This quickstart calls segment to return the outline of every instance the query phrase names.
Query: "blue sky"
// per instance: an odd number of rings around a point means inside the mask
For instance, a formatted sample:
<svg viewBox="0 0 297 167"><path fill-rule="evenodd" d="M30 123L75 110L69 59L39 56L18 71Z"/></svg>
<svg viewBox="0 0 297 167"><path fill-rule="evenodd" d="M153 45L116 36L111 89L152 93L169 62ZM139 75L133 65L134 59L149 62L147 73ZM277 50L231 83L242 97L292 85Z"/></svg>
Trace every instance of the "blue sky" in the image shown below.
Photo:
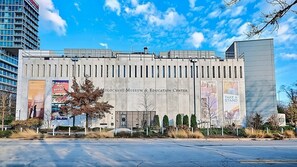
<svg viewBox="0 0 297 167"><path fill-rule="evenodd" d="M107 48L120 51L141 51L145 45L148 47L150 52L158 53L163 51L183 49L198 50L212 50L216 51L218 55L222 55L226 48L231 45L233 41L247 39L246 32L248 32L250 23L259 23L262 17L262 13L267 13L275 8L265 1L251 0L242 0L234 6L230 7L226 7L223 0L212 1L208 0L154 0L150 1L146 0L80 0L36 0L40 6L40 30L41 49L62 50L65 48L95 48L102 49ZM297 53L296 49L297 39L297 15L290 11L284 18L280 20L280 25L278 31L272 32L270 27L259 37L253 38L274 38L275 52L275 58L277 89L283 84L289 85L297 80ZM284 93L280 93L281 100L285 98Z"/></svg>

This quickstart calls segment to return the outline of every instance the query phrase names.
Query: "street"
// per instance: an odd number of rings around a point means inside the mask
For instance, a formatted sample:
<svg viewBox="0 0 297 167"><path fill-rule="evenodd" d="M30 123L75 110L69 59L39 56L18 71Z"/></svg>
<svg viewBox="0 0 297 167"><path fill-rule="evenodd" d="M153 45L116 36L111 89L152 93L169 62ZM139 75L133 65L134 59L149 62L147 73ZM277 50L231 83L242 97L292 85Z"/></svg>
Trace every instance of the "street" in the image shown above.
<svg viewBox="0 0 297 167"><path fill-rule="evenodd" d="M56 139L34 140L20 140L0 139L0 166L180 166L223 166L221 167L235 166L297 166L297 140L267 141L258 141L247 139L236 140L232 139L228 140L193 140L171 139L101 139L97 140L85 139Z"/></svg>

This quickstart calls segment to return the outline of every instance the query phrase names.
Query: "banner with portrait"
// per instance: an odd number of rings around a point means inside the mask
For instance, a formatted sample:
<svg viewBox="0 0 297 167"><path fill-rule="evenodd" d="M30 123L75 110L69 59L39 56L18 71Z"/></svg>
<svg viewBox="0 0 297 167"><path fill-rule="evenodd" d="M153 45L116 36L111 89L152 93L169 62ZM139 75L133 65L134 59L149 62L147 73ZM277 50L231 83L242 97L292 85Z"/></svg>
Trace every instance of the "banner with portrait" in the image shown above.
<svg viewBox="0 0 297 167"><path fill-rule="evenodd" d="M239 85L238 82L232 81L224 81L223 90L224 108L225 115L225 119L230 120L239 120L240 118L240 101L238 85Z"/></svg>
<svg viewBox="0 0 297 167"><path fill-rule="evenodd" d="M67 118L67 116L60 111L61 106L64 105L64 104L67 99L67 93L69 86L69 81L67 80L53 80L52 83L52 111L51 116L52 120L66 120Z"/></svg>
<svg viewBox="0 0 297 167"><path fill-rule="evenodd" d="M30 80L28 84L28 118L38 118L43 119L44 117L44 109L45 91L45 81L41 80Z"/></svg>

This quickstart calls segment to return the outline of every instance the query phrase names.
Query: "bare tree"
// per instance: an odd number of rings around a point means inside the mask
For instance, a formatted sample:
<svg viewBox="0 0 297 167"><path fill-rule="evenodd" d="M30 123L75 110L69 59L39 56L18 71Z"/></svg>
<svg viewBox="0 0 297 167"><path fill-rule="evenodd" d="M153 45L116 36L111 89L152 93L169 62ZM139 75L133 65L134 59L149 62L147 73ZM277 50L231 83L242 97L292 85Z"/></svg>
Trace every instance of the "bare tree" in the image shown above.
<svg viewBox="0 0 297 167"><path fill-rule="evenodd" d="M276 8L272 12L264 14L263 15L263 20L261 25L251 24L250 23L251 30L247 34L248 37L252 37L256 35L260 35L267 27L272 26L272 29L273 31L278 30L279 26L279 20L286 15L289 11L293 12L297 14L297 12L293 10L291 8L297 4L297 0L267 0L267 3ZM227 6L231 6L239 2L241 0L225 0L225 3Z"/></svg>
<svg viewBox="0 0 297 167"><path fill-rule="evenodd" d="M144 129L147 126L149 118L148 119L148 115L151 114L149 113L155 110L155 106L147 91L144 91L142 97L142 101L141 99L140 105L141 109L145 112L143 112L143 116L142 125Z"/></svg>
<svg viewBox="0 0 297 167"><path fill-rule="evenodd" d="M203 113L205 118L209 119L210 128L212 125L212 120L216 118L217 118L217 110L215 106L216 106L217 100L217 99L212 97L211 94L212 93L208 93L205 98L201 98L202 109L202 113Z"/></svg>
<svg viewBox="0 0 297 167"><path fill-rule="evenodd" d="M0 99L1 97L1 103L2 119L2 131L4 130L4 126L5 114L8 110L9 108L9 103L8 105L9 101L9 98L10 94L5 92L1 92Z"/></svg>
<svg viewBox="0 0 297 167"><path fill-rule="evenodd" d="M287 118L291 124L297 126L297 82L296 82L289 86L282 85L281 88L281 90L286 94L290 101L288 105L287 109L285 109L285 113Z"/></svg>

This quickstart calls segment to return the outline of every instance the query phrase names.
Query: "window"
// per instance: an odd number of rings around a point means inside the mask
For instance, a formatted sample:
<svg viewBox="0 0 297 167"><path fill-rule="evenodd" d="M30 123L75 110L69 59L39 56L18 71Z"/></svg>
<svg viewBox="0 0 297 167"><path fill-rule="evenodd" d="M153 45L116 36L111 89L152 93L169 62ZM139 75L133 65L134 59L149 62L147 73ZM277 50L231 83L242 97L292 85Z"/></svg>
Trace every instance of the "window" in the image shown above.
<svg viewBox="0 0 297 167"><path fill-rule="evenodd" d="M140 67L140 76L142 79L143 75L142 64Z"/></svg>
<svg viewBox="0 0 297 167"><path fill-rule="evenodd" d="M95 65L95 77L97 77L97 71L98 73L97 69L97 65Z"/></svg>
<svg viewBox="0 0 297 167"><path fill-rule="evenodd" d="M237 78L237 69L235 65L234 68L234 77Z"/></svg>
<svg viewBox="0 0 297 167"><path fill-rule="evenodd" d="M135 74L135 78L137 78L137 65L135 65L135 71L134 69Z"/></svg>
<svg viewBox="0 0 297 167"><path fill-rule="evenodd" d="M131 65L129 65L129 78L131 78L131 73L132 73L131 69Z"/></svg>
<svg viewBox="0 0 297 167"><path fill-rule="evenodd" d="M226 77L226 66L223 67L223 73L225 79Z"/></svg>
<svg viewBox="0 0 297 167"><path fill-rule="evenodd" d="M212 69L213 74L213 78L215 78L215 66L213 66Z"/></svg>
<svg viewBox="0 0 297 167"><path fill-rule="evenodd" d="M201 66L202 79L203 77L204 79L204 66Z"/></svg>
<svg viewBox="0 0 297 167"><path fill-rule="evenodd" d="M78 65L78 77L80 77L80 65Z"/></svg>
<svg viewBox="0 0 297 167"><path fill-rule="evenodd" d="M218 66L218 78L220 78L220 66Z"/></svg>
<svg viewBox="0 0 297 167"><path fill-rule="evenodd" d="M170 75L171 73L170 66L168 66L168 78L172 77Z"/></svg>
<svg viewBox="0 0 297 167"><path fill-rule="evenodd" d="M51 77L51 65L49 65L49 77Z"/></svg>
<svg viewBox="0 0 297 167"><path fill-rule="evenodd" d="M179 75L180 73L179 77L182 78L182 66L179 66Z"/></svg>
<svg viewBox="0 0 297 167"><path fill-rule="evenodd" d="M190 73L192 79L193 77L193 66L190 66L190 70L191 72Z"/></svg>
<svg viewBox="0 0 297 167"><path fill-rule="evenodd" d="M152 70L152 78L154 78L154 66L151 66Z"/></svg>
<svg viewBox="0 0 297 167"><path fill-rule="evenodd" d="M60 77L62 77L63 67L64 66L60 65Z"/></svg>
<svg viewBox="0 0 297 167"><path fill-rule="evenodd" d="M185 78L187 78L187 74L188 70L187 72L187 66L185 66Z"/></svg>
<svg viewBox="0 0 297 167"><path fill-rule="evenodd" d="M33 64L31 64L31 77L33 77L34 73L33 72L34 68L33 70Z"/></svg>
<svg viewBox="0 0 297 167"><path fill-rule="evenodd" d="M55 65L54 72L54 77L57 77L57 65Z"/></svg>
<svg viewBox="0 0 297 167"><path fill-rule="evenodd" d="M109 73L108 69L108 65L106 65L106 77L108 78Z"/></svg>
<svg viewBox="0 0 297 167"><path fill-rule="evenodd" d="M69 68L68 70L69 66L67 64L66 66L66 77L68 77L68 76Z"/></svg>
<svg viewBox="0 0 297 167"><path fill-rule="evenodd" d="M229 78L233 77L231 75L231 66L229 66Z"/></svg>
<svg viewBox="0 0 297 167"><path fill-rule="evenodd" d="M40 71L39 67L39 63L37 66L37 77L39 77L39 69Z"/></svg>
<svg viewBox="0 0 297 167"><path fill-rule="evenodd" d="M75 67L76 66L72 65L72 77L76 76L75 75Z"/></svg>
<svg viewBox="0 0 297 167"><path fill-rule="evenodd" d="M199 73L198 69L198 66L196 66L196 77L197 79L199 75L198 71Z"/></svg>
<svg viewBox="0 0 297 167"><path fill-rule="evenodd" d="M242 66L239 67L239 72L240 74L239 73L241 79L242 77Z"/></svg>
<svg viewBox="0 0 297 167"><path fill-rule="evenodd" d="M103 65L101 65L100 73L102 74L100 74L102 79L103 75Z"/></svg>
<svg viewBox="0 0 297 167"><path fill-rule="evenodd" d="M159 70L159 64L157 67L157 78L159 78L159 72L160 68Z"/></svg>
<svg viewBox="0 0 297 167"><path fill-rule="evenodd" d="M83 72L85 78L86 75L86 65L83 65Z"/></svg>
<svg viewBox="0 0 297 167"><path fill-rule="evenodd" d="M124 64L123 69L123 76L125 79L126 75L126 66Z"/></svg>
<svg viewBox="0 0 297 167"><path fill-rule="evenodd" d="M209 74L209 66L207 66L207 77L208 79L210 75Z"/></svg>
<svg viewBox="0 0 297 167"><path fill-rule="evenodd" d="M165 66L161 67L163 68L162 72L163 74L163 78L165 78Z"/></svg>
<svg viewBox="0 0 297 167"><path fill-rule="evenodd" d="M112 77L115 77L114 72L114 65L112 65Z"/></svg>
<svg viewBox="0 0 297 167"><path fill-rule="evenodd" d="M120 76L120 65L118 65L118 71L117 72L119 78Z"/></svg>

